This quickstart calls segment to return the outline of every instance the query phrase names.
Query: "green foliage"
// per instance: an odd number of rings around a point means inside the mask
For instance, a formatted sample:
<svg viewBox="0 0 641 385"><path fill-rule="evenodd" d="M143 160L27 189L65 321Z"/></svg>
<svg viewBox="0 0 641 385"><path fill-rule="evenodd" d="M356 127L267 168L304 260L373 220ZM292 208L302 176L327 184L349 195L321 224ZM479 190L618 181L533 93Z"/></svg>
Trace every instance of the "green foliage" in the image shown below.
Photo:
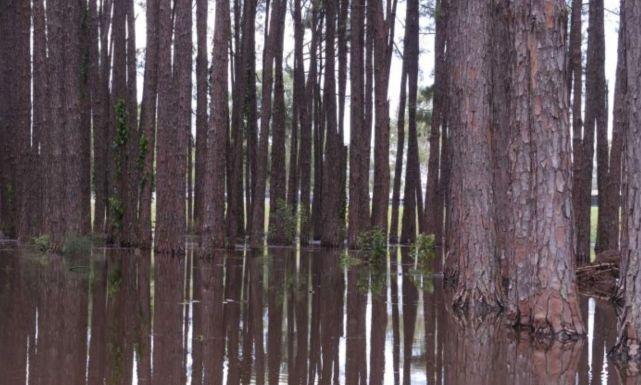
<svg viewBox="0 0 641 385"><path fill-rule="evenodd" d="M419 234L416 239L414 243L410 246L412 255L419 265L425 264L431 261L435 256L435 239L434 235Z"/></svg>
<svg viewBox="0 0 641 385"><path fill-rule="evenodd" d="M270 235L276 235L283 236L287 242L293 242L296 236L298 220L297 214L290 209L285 201L281 199L276 201L274 207L269 209L274 211L270 213L270 220L269 229Z"/></svg>
<svg viewBox="0 0 641 385"><path fill-rule="evenodd" d="M32 241L33 245L35 246L37 250L43 253L44 253L50 250L50 239L49 235L45 234L41 235L33 238Z"/></svg>
<svg viewBox="0 0 641 385"><path fill-rule="evenodd" d="M90 254L92 246L92 241L90 237L86 236L77 236L73 235L66 238L62 248L62 254L69 256L81 256Z"/></svg>
<svg viewBox="0 0 641 385"><path fill-rule="evenodd" d="M107 291L108 297L112 297L116 295L120 289L121 284L123 279L122 276L122 272L120 268L116 268L110 271L108 276Z"/></svg>
<svg viewBox="0 0 641 385"><path fill-rule="evenodd" d="M129 138L128 115L126 105L124 99L118 99L115 106L115 123L116 133L113 144L115 152L115 172L117 177L121 176L125 165L126 154L126 148Z"/></svg>
<svg viewBox="0 0 641 385"><path fill-rule="evenodd" d="M109 207L113 216L111 216L113 225L118 229L122 229L123 226L124 210L122 203L119 198L113 196L109 198Z"/></svg>
<svg viewBox="0 0 641 385"><path fill-rule="evenodd" d="M349 252L348 251L344 251L341 255L339 259L339 263L340 267L344 269L348 269L361 264L362 260L358 258L351 256Z"/></svg>
<svg viewBox="0 0 641 385"><path fill-rule="evenodd" d="M370 260L371 261L381 259L385 257L387 252L387 239L384 233L381 230L375 229L363 232L358 236L357 245L358 249L366 252Z"/></svg>

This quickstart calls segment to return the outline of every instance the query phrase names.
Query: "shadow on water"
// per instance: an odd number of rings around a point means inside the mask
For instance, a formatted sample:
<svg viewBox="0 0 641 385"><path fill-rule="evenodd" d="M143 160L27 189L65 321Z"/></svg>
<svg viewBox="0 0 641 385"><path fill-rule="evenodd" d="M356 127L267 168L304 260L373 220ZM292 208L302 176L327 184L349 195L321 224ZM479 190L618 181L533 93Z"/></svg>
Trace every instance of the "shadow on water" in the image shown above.
<svg viewBox="0 0 641 385"><path fill-rule="evenodd" d="M588 338L576 342L545 344L518 335L495 318L472 322L451 315L439 276L416 263L407 249L392 249L388 259L374 264L363 263L363 255L345 255L343 251L278 249L262 251L215 252L206 256L194 251L180 258L123 249L94 249L90 257L43 256L28 250L0 250L0 384L89 384L219 385L272 384L306 385L513 384L533 385L554 384L641 384L641 380L611 366L605 355L616 339L616 315L610 305L591 298L583 298L582 308L589 332Z"/></svg>

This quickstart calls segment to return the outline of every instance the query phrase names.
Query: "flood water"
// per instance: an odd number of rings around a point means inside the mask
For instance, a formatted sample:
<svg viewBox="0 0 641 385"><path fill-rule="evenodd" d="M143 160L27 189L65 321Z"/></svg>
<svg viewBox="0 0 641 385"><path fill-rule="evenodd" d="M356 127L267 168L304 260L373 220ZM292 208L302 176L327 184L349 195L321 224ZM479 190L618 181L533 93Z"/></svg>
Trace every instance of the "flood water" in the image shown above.
<svg viewBox="0 0 641 385"><path fill-rule="evenodd" d="M0 384L87 384L224 385L249 384L330 385L431 384L463 385L486 384L621 384L641 383L637 378L628 378L604 357L616 339L616 319L612 306L591 298L582 298L582 307L589 335L578 342L545 344L515 335L514 331L493 318L476 325L456 318L449 311L439 275L415 268L406 249L393 251L388 263L375 266L354 263L354 257L339 251L272 249L265 252L220 252L205 257L190 253L184 259L130 250L94 249L91 256L75 257L42 256L35 251L0 249Z"/></svg>

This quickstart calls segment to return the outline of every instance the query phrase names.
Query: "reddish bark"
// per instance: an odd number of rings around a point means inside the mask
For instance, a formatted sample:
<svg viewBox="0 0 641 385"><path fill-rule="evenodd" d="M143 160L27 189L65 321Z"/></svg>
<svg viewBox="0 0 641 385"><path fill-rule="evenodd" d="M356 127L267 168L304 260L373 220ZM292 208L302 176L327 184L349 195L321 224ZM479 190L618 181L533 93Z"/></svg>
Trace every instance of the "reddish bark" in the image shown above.
<svg viewBox="0 0 641 385"><path fill-rule="evenodd" d="M392 191L392 207L389 237L389 243L395 243L398 239L399 211L401 183L404 156L405 128L405 116L407 95L407 74L405 60L403 60L403 67L401 77L401 89L399 98L399 102L397 122L397 147L394 177Z"/></svg>
<svg viewBox="0 0 641 385"><path fill-rule="evenodd" d="M197 45L196 68L196 130L195 165L194 213L194 224L198 229L203 217L203 184L199 182L205 179L205 175L207 154L206 153L208 117L207 109L208 109L207 91L208 85L207 31L208 1L204 0L197 0L196 5L196 25Z"/></svg>
<svg viewBox="0 0 641 385"><path fill-rule="evenodd" d="M336 172L339 168L341 163L341 155L342 141L337 125L336 96L334 47L336 27L336 3L331 0L325 3L326 28L325 33L325 57L323 95L323 103L326 127L326 141L324 156L322 182L323 199L322 204L322 224L321 243L325 246L335 247L341 245L344 227L344 219L340 214L340 185L336 179Z"/></svg>
<svg viewBox="0 0 641 385"><path fill-rule="evenodd" d="M174 125L174 107L177 102L175 98L175 87L171 61L172 33L172 12L169 0L160 0L158 19L158 87L157 166L156 190L157 194L156 208L160 208L156 211L155 247L158 252L180 254L184 253L185 219L185 160L186 148L184 141L184 131ZM184 20L177 21L182 24Z"/></svg>
<svg viewBox="0 0 641 385"><path fill-rule="evenodd" d="M639 247L641 236L641 208L638 193L641 188L641 173L638 168L641 161L638 150L641 140L641 135L639 131L641 124L641 100L637 96L641 90L641 68L630 63L638 63L641 57L641 5L634 1L624 1L622 5L622 25L624 41L625 59L625 80L627 84L626 101L626 111L627 125L624 136L624 161L626 172L625 176L623 210L625 214L622 231L621 258L621 277L619 293L624 302L624 306L619 316L618 329L618 340L614 350L616 358L626 363L637 363L641 358L640 342L641 338L641 311L638 278L641 265L641 251Z"/></svg>
<svg viewBox="0 0 641 385"><path fill-rule="evenodd" d="M499 270L495 259L496 241L492 176L492 159L490 129L491 125L491 58L487 53L491 48L491 6L483 1L460 2L454 0L448 10L448 22L452 27L448 29L448 51L450 70L449 98L460 101L450 106L448 121L452 130L451 152L452 156L450 190L447 256L445 276L455 287L454 301L455 307L474 313L500 308L502 301L499 280Z"/></svg>
<svg viewBox="0 0 641 385"><path fill-rule="evenodd" d="M550 0L538 4L522 1L514 3L513 41L516 58L513 70L512 112L514 129L510 141L510 154L513 230L508 251L510 262L509 317L517 324L528 326L537 334L561 338L585 333L579 307L575 282L571 190L571 163L567 97L564 70L559 64L564 56L564 1Z"/></svg>
<svg viewBox="0 0 641 385"><path fill-rule="evenodd" d="M388 48L386 44L374 44L374 54L375 82L374 86L375 96L375 124L374 167L374 185L372 203L372 226L380 230L387 236L390 174L389 165L389 104L387 96L389 82L388 59ZM388 42L389 32L385 21L382 1L376 0L370 5L372 16L373 38L379 42Z"/></svg>
<svg viewBox="0 0 641 385"><path fill-rule="evenodd" d="M147 5L147 44L145 54L145 67L139 131L141 150L144 146L145 151L139 155L143 168L139 184L139 191L138 223L139 229L138 242L142 247L150 248L152 244L152 228L151 217L152 195L152 183L154 176L154 167L156 136L156 122L158 87L158 58L159 48L158 44L159 0L148 0Z"/></svg>
<svg viewBox="0 0 641 385"><path fill-rule="evenodd" d="M229 127L228 100L228 55L227 48L230 35L230 23L229 0L216 2L216 13L212 67L218 69L211 72L212 79L211 96L211 120L206 137L207 141L207 162L208 168L206 172L204 189L204 217L201 232L201 242L205 250L215 247L219 248L225 246L225 201L226 139Z"/></svg>

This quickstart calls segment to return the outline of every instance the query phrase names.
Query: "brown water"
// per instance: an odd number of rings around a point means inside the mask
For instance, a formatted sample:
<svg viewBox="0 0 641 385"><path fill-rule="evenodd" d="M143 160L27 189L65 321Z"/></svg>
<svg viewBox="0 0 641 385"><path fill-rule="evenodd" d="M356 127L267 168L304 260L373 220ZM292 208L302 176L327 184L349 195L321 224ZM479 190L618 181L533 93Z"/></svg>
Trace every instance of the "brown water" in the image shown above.
<svg viewBox="0 0 641 385"><path fill-rule="evenodd" d="M90 257L61 258L41 256L32 251L0 250L0 384L155 384L159 385L314 384L404 384L626 384L637 383L637 378L626 378L605 359L605 351L614 344L616 323L613 308L596 300L584 298L582 307L590 335L578 342L546 345L515 336L511 329L490 319L476 326L456 319L448 312L440 278L413 268L407 251L395 251L387 266L353 265L342 252L272 249L267 254L247 252L220 253L206 258L193 255L181 258L145 254L138 251L95 249Z"/></svg>

